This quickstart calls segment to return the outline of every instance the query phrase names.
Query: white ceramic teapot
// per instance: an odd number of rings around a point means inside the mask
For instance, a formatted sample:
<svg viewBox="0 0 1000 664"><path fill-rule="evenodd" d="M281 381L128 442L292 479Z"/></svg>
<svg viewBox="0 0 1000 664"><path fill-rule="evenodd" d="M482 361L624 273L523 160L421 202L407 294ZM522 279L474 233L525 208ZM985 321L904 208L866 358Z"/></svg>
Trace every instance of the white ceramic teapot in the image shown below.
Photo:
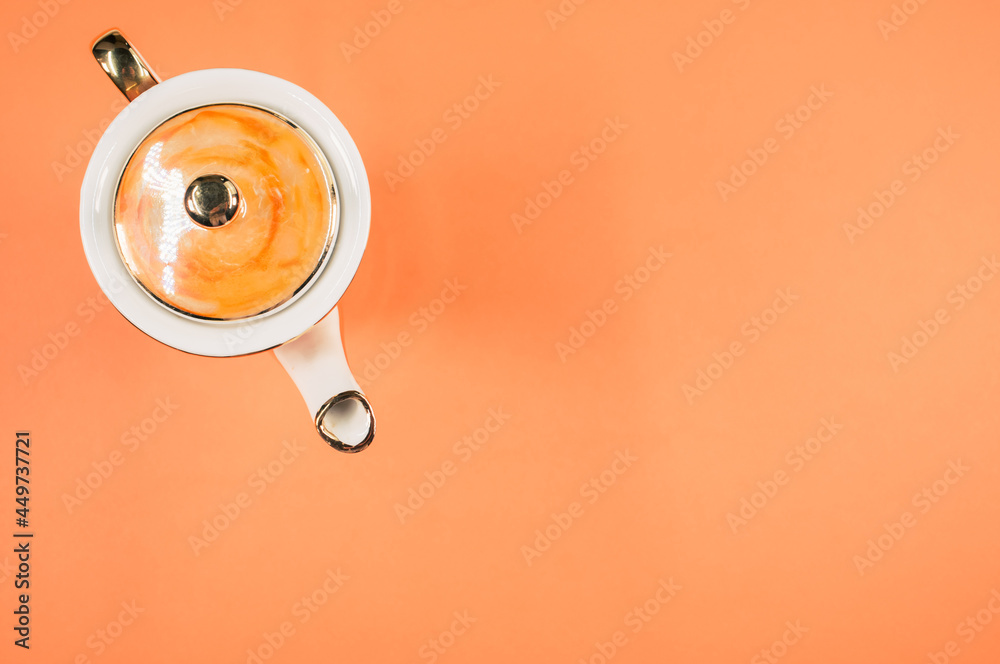
<svg viewBox="0 0 1000 664"><path fill-rule="evenodd" d="M358 149L340 121L319 99L288 81L257 72L237 69L210 69L186 73L161 82L119 31L111 31L95 42L92 55L131 103L111 123L93 151L82 185L80 210L83 245L91 270L113 304L135 326L158 341L188 353L217 357L240 356L272 349L302 393L321 437L340 452L357 452L367 447L374 438L375 422L371 407L348 367L341 340L337 304L358 269L367 242L371 211L369 183Z"/></svg>

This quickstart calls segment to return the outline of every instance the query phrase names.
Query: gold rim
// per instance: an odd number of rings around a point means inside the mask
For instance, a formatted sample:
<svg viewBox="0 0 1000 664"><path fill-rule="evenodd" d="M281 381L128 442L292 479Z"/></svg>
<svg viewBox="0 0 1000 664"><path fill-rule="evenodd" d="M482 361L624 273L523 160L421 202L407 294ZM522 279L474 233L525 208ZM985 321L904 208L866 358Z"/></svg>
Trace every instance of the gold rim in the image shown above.
<svg viewBox="0 0 1000 664"><path fill-rule="evenodd" d="M340 200L336 177L332 165L326 155L310 136L294 122L288 118L268 108L251 104L235 102L220 102L197 106L178 112L151 128L138 143L122 167L115 190L115 203L112 213L112 225L117 218L118 190L125 172L139 148L150 135L165 123L180 115L195 110L223 105L228 106L240 106L261 111L269 114L288 125L312 148L314 153L321 158L323 169L330 183L330 229L327 235L326 243L314 269L305 279L299 287L284 300L267 309L248 316L233 318L216 318L198 315L181 309L163 300L143 284L125 259L117 233L112 233L119 256L127 272L135 284L152 299L161 306L172 312L191 319L212 323L222 323L241 322L248 323L281 310L292 304L313 283L328 261L340 229Z"/></svg>
<svg viewBox="0 0 1000 664"><path fill-rule="evenodd" d="M370 445L374 438L376 426L375 418L370 405L364 395L357 391L351 390L336 395L323 404L316 414L314 421L317 432L329 445L340 452L349 453L356 453L364 450ZM366 437L357 445L347 445L325 426L324 417L332 407L340 403L351 399L359 401L363 407L368 417L370 425Z"/></svg>

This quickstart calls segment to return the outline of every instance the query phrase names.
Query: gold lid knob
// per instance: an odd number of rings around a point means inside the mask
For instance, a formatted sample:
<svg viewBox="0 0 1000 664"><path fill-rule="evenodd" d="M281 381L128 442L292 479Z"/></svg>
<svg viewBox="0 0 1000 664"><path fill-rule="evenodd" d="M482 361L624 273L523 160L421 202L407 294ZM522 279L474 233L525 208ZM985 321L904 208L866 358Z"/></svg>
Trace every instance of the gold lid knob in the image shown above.
<svg viewBox="0 0 1000 664"><path fill-rule="evenodd" d="M222 175L206 175L197 178L189 185L186 191L184 201L185 208L191 219L200 225L209 228L219 228L229 223L237 213L239 206L239 193L234 183Z"/></svg>

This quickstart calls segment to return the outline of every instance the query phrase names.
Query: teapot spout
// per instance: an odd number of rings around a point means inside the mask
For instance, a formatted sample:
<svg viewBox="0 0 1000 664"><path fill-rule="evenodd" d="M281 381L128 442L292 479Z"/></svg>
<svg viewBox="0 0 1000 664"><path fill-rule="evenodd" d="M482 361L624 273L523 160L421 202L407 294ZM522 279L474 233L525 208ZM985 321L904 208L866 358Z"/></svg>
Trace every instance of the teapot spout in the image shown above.
<svg viewBox="0 0 1000 664"><path fill-rule="evenodd" d="M301 336L275 349L275 354L298 388L314 418L315 427L320 436L333 448L346 453L360 452L369 446L375 436L375 418L369 403L349 369L342 342L338 309L334 308L324 319Z"/></svg>

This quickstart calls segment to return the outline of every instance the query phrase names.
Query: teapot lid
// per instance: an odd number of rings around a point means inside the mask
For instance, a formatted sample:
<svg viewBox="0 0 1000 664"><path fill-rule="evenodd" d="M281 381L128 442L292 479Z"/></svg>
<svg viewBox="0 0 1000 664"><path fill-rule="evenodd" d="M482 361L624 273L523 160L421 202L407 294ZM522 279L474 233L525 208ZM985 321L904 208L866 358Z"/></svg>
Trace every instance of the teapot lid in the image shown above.
<svg viewBox="0 0 1000 664"><path fill-rule="evenodd" d="M121 256L132 277L154 298L171 309L200 319L233 320L255 316L282 307L302 292L327 259L336 233L338 213L336 186L329 162L311 138L291 121L271 111L248 105L229 103L191 108L163 122L145 137L129 159L118 182L113 217L114 233Z"/></svg>

